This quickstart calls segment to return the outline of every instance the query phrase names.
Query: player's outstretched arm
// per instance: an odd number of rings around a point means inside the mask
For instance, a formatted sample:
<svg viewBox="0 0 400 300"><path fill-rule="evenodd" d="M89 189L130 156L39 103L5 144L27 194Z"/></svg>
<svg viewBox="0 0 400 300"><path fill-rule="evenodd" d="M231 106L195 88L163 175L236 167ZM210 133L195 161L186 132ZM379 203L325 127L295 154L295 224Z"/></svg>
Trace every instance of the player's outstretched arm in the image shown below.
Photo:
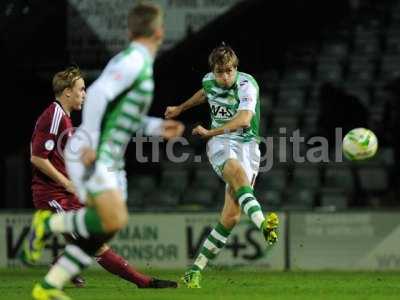
<svg viewBox="0 0 400 300"><path fill-rule="evenodd" d="M31 163L46 175L56 182L63 186L67 191L71 193L75 193L75 190L71 181L55 168L51 162L48 159L39 157L32 154L31 159Z"/></svg>
<svg viewBox="0 0 400 300"><path fill-rule="evenodd" d="M206 102L206 95L203 89L198 90L193 96L179 106L168 106L166 109L165 114L164 114L166 119L170 119L174 118L178 116L183 112L193 107L197 106Z"/></svg>
<svg viewBox="0 0 400 300"><path fill-rule="evenodd" d="M244 129L249 127L251 120L253 116L253 112L248 110L240 110L235 117L225 124L223 126L208 130L200 125L194 128L192 132L193 135L198 135L204 138L211 138L211 137L231 132L235 131L242 128Z"/></svg>
<svg viewBox="0 0 400 300"><path fill-rule="evenodd" d="M173 138L179 137L183 134L185 127L182 122L177 121L173 120L166 120L159 118L147 116L144 119L144 127L143 127L145 135L154 136L161 136L167 140Z"/></svg>

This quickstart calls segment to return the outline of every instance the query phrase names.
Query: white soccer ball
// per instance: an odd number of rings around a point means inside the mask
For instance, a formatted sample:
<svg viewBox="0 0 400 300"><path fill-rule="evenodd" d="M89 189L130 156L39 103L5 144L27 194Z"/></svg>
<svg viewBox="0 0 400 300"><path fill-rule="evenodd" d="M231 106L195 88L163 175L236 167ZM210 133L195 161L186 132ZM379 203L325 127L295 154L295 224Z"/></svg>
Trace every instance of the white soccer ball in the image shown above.
<svg viewBox="0 0 400 300"><path fill-rule="evenodd" d="M345 136L343 140L343 152L346 158L350 160L362 160L370 158L374 156L377 151L378 147L378 140L375 134L371 130L364 128L355 128L348 132Z"/></svg>

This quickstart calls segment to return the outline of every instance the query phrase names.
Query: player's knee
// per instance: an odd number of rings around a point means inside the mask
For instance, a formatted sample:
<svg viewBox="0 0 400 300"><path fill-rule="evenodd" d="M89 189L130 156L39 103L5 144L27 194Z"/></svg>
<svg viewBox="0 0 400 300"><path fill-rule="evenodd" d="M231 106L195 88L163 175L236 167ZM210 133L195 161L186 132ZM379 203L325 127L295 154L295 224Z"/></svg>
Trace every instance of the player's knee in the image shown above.
<svg viewBox="0 0 400 300"><path fill-rule="evenodd" d="M246 176L240 163L236 160L230 159L225 163L223 172L224 178L226 178L229 182L229 180L242 181L244 180Z"/></svg>
<svg viewBox="0 0 400 300"><path fill-rule="evenodd" d="M236 174L237 174L238 171L240 171L240 164L235 160L230 159L228 160L227 160L224 166L223 172L225 176L232 176Z"/></svg>

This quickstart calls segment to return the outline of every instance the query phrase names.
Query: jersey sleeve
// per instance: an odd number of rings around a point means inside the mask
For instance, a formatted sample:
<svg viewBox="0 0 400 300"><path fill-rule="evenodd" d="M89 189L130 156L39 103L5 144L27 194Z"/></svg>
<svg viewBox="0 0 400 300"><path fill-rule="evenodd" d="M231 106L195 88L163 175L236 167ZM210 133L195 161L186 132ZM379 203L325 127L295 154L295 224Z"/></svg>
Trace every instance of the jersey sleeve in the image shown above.
<svg viewBox="0 0 400 300"><path fill-rule="evenodd" d="M207 96L210 92L213 86L213 81L214 83L215 79L212 73L208 73L203 77L202 82L202 87L206 95Z"/></svg>
<svg viewBox="0 0 400 300"><path fill-rule="evenodd" d="M36 156L43 158L47 158L51 152L55 150L57 143L57 137L59 124L62 122L62 117L61 113L56 111L52 117L45 116L39 119L35 127L35 129L31 143L31 155ZM60 113L60 115L57 114Z"/></svg>
<svg viewBox="0 0 400 300"><path fill-rule="evenodd" d="M238 93L238 97L240 102L239 105L238 110L248 110L254 113L255 113L256 107L257 102L258 92L257 88L247 80L243 81L239 83Z"/></svg>
<svg viewBox="0 0 400 300"><path fill-rule="evenodd" d="M163 125L164 119L155 117L145 116L143 118L143 126L144 134L150 136L161 136L163 131Z"/></svg>
<svg viewBox="0 0 400 300"><path fill-rule="evenodd" d="M92 138L91 145L94 150L97 146L99 133L101 129L101 122L106 109L109 102L113 101L115 98L129 88L134 82L139 75L144 65L144 58L139 52L135 51L129 55L119 54L110 61L100 76L88 89L82 117L82 124L84 128Z"/></svg>
<svg viewBox="0 0 400 300"><path fill-rule="evenodd" d="M97 81L99 82L95 86L98 90L101 86L101 92L104 93L105 98L109 101L113 100L120 94L130 87L135 80L138 76L144 65L144 59L140 52L135 51L128 55L121 53L116 56L110 61Z"/></svg>

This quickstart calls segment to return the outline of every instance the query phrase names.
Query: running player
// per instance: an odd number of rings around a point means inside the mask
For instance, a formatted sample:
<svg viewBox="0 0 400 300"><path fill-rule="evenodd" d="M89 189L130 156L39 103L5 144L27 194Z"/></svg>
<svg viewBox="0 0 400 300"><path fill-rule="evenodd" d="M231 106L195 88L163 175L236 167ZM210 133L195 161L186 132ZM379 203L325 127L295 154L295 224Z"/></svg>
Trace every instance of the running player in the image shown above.
<svg viewBox="0 0 400 300"><path fill-rule="evenodd" d="M86 96L85 83L80 70L74 66L55 74L53 78L53 90L56 98L44 111L37 120L31 142L31 160L33 167L32 190L34 207L39 210L48 210L61 214L73 210L77 210L83 207L76 196L72 182L69 180L65 167L63 151L68 138L74 133L70 115L73 111L80 110ZM148 288L167 287L172 284L168 281L160 280L140 273L125 260L105 244L95 255L96 261L106 270L123 278L135 284L141 288ZM34 264L40 257L29 256L29 240L24 243L25 250L21 253L23 261L29 264ZM85 284L82 277L77 276L72 279L74 286L81 287ZM73 241L73 236L67 234L63 235L68 243Z"/></svg>
<svg viewBox="0 0 400 300"><path fill-rule="evenodd" d="M182 135L184 126L179 122L148 117L146 115L152 101L154 85L153 80L153 63L154 57L164 38L163 13L159 6L148 3L138 3L128 14L128 26L131 42L128 47L110 60L100 76L88 89L84 107L82 124L69 141L64 152L66 156L67 171L75 187L80 201L86 204L85 208L59 215L46 211L36 213L33 220L33 234L28 252L32 255L39 255L43 249L46 237L51 234L62 233L75 234L77 238L66 246L64 254L50 270L42 282L35 285L32 294L34 299L40 300L55 299L70 299L62 290L65 284L92 263L92 257L100 250L103 244L109 240L128 223L128 210L126 204L126 178L124 168L124 155L126 147L134 133L142 129L146 135L160 135L167 139ZM73 154L75 150L81 154L78 158Z"/></svg>

